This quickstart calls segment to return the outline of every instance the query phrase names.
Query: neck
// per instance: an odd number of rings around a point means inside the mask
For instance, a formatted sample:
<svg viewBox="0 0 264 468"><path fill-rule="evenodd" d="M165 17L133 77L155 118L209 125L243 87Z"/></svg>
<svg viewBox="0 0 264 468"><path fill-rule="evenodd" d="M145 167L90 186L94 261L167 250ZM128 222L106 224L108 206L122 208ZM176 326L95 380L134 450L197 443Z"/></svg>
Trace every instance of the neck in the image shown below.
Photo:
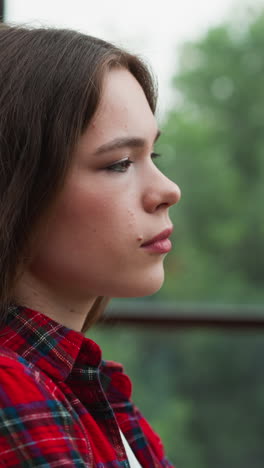
<svg viewBox="0 0 264 468"><path fill-rule="evenodd" d="M79 332L83 331L84 325L89 323L89 317L97 298L95 297L87 297L82 299L74 297L70 294L66 295L61 293L32 275L30 272L26 271L20 278L15 288L14 299L17 304L33 309L42 313L59 323L69 328Z"/></svg>

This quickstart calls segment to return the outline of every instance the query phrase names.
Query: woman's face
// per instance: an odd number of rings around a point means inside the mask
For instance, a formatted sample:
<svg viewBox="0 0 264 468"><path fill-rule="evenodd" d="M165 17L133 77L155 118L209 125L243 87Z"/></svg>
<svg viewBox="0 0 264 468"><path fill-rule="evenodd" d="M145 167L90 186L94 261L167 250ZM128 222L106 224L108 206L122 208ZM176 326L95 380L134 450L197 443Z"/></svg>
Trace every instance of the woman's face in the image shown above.
<svg viewBox="0 0 264 468"><path fill-rule="evenodd" d="M140 246L171 225L168 208L180 199L179 187L161 173L151 158L154 142L158 131L157 124L143 91L136 79L125 69L117 68L109 71L105 79L103 96L97 112L89 126L80 139L73 156L73 165L62 191L55 203L50 220L41 233L39 247L31 267L34 274L39 280L68 293L91 296L127 297L151 295L161 287L164 277L163 263L165 254L154 252ZM112 150L113 142L119 143Z"/></svg>

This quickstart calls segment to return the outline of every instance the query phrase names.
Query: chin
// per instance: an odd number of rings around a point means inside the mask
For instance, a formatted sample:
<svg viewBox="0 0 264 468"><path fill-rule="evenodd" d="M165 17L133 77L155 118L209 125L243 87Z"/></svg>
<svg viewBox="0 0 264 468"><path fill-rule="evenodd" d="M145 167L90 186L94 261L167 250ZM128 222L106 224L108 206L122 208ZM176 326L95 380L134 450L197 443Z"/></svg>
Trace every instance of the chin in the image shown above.
<svg viewBox="0 0 264 468"><path fill-rule="evenodd" d="M160 275L160 277L154 277L143 278L139 283L139 278L137 282L137 283L132 284L131 282L127 288L124 284L122 289L116 297L140 297L149 296L154 294L162 287L164 280L164 275Z"/></svg>

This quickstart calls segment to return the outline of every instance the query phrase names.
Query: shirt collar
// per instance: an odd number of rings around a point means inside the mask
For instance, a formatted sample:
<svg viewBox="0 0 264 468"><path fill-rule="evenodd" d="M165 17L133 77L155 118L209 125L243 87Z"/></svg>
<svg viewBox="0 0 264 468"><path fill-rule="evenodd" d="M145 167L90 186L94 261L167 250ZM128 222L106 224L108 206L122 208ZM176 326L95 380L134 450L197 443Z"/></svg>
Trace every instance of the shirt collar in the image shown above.
<svg viewBox="0 0 264 468"><path fill-rule="evenodd" d="M0 334L0 345L9 348L15 352L20 356L43 371L55 380L65 381L72 372L74 367L82 367L86 366L99 367L101 363L102 355L100 347L92 340L86 337L81 333L68 328L58 323L49 317L35 310L22 306L12 306L9 309L5 324L1 329Z"/></svg>

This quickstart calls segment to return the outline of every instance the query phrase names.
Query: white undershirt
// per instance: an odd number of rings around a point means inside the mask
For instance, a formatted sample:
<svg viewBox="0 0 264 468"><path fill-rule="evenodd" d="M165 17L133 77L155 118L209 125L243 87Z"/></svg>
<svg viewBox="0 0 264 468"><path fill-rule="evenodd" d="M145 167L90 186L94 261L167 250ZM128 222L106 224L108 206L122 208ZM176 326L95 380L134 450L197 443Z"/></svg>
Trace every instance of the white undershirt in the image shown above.
<svg viewBox="0 0 264 468"><path fill-rule="evenodd" d="M131 468L142 468L142 466L138 461L130 447L128 443L121 430L119 429L123 444L124 445L128 460Z"/></svg>

